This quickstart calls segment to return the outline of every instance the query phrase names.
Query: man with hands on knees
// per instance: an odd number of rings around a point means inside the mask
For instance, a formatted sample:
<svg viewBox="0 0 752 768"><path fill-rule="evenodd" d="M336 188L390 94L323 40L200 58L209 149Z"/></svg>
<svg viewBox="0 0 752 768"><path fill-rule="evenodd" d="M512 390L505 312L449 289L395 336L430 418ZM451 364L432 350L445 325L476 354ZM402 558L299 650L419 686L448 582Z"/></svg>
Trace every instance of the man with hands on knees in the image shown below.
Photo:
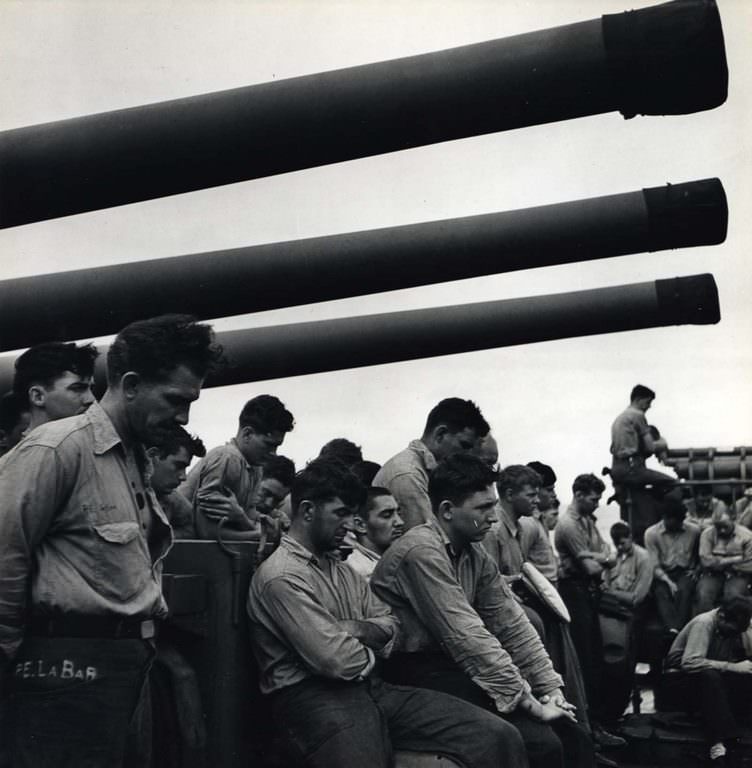
<svg viewBox="0 0 752 768"><path fill-rule="evenodd" d="M577 724L573 708L562 694L562 678L556 673L538 636L481 542L496 521L496 473L474 455L457 454L440 461L428 482L434 520L409 530L385 551L370 580L372 591L390 605L402 623L403 636L397 651L385 664L385 674L391 682L419 686L449 693L497 714L523 738L531 768L586 767L593 766L593 746L587 733Z"/></svg>

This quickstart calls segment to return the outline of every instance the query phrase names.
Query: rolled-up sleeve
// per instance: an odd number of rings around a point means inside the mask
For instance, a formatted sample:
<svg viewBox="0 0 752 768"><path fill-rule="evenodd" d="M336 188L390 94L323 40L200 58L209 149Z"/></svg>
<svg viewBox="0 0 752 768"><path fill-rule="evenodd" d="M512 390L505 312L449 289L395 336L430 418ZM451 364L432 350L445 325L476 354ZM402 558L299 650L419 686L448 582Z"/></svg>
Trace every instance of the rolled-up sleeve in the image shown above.
<svg viewBox="0 0 752 768"><path fill-rule="evenodd" d="M495 636L514 664L529 683L535 696L539 696L560 688L563 684L562 678L555 672L549 656L542 643L539 636L504 580L489 558L484 558L474 604L479 616L488 630Z"/></svg>
<svg viewBox="0 0 752 768"><path fill-rule="evenodd" d="M58 453L45 445L18 446L6 459L0 468L0 647L9 658L14 656L23 638L25 612L34 552L49 528L60 498L65 491L65 472Z"/></svg>
<svg viewBox="0 0 752 768"><path fill-rule="evenodd" d="M373 656L362 643L340 627L338 621L320 602L311 586L298 578L286 576L272 579L265 585L260 597L264 607L286 641L296 652L312 673L329 678L350 681L356 680L368 674L373 665Z"/></svg>
<svg viewBox="0 0 752 768"><path fill-rule="evenodd" d="M715 530L712 526L703 531L700 537L699 550L699 556L701 564L705 569L718 570L722 568L722 562L720 557L714 553L715 539Z"/></svg>
<svg viewBox="0 0 752 768"><path fill-rule="evenodd" d="M451 570L448 560L441 553L430 548L414 548L407 554L400 569L400 586L412 608L434 639L470 678L489 695L500 712L511 712L531 689L508 653L502 646L497 637L488 630L480 616L470 605L464 592Z"/></svg>

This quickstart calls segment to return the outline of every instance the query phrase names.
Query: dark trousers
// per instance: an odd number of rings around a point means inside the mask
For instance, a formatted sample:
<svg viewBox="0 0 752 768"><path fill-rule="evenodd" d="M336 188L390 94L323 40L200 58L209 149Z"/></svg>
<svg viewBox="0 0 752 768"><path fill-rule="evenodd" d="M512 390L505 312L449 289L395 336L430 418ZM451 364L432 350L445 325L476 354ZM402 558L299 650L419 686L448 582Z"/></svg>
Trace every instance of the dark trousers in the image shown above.
<svg viewBox="0 0 752 768"><path fill-rule="evenodd" d="M149 641L125 639L95 639L30 637L25 640L11 669L13 732L11 752L13 768L140 768L149 764L151 735L147 677L154 655L154 649Z"/></svg>
<svg viewBox="0 0 752 768"><path fill-rule="evenodd" d="M706 670L694 673L675 672L664 675L664 687L673 700L686 701L690 707L699 711L710 744L735 738L740 735L740 725L750 723L750 702L752 702L752 675L714 670Z"/></svg>
<svg viewBox="0 0 752 768"><path fill-rule="evenodd" d="M310 678L272 694L272 714L297 762L313 768L387 768L392 765L392 748L445 754L467 768L523 768L527 765L522 740L515 729L492 715L457 698L422 689L391 685L375 677L361 683L338 682L321 678Z"/></svg>
<svg viewBox="0 0 752 768"><path fill-rule="evenodd" d="M495 718L514 727L524 743L530 768L592 768L594 761L592 743L588 733L578 724L562 719L550 724L540 723L521 713L513 712ZM384 673L394 682L399 680L405 683L451 694L497 715L496 707L490 697L465 674L453 661L443 654L408 653L396 655L385 664Z"/></svg>
<svg viewBox="0 0 752 768"><path fill-rule="evenodd" d="M570 632L579 660L588 701L591 720L599 722L605 719L602 703L603 645L597 599L594 591L586 580L572 579L560 579L558 586L559 592L571 616Z"/></svg>
<svg viewBox="0 0 752 768"><path fill-rule="evenodd" d="M681 630L688 622L691 617L693 600L695 592L695 580L691 572L680 568L665 572L678 587L676 594L672 596L668 586L663 582L656 579L653 586L653 590L657 611L664 626L669 629Z"/></svg>
<svg viewBox="0 0 752 768"><path fill-rule="evenodd" d="M643 462L638 459L633 459L631 464L627 459L615 459L612 464L611 475L614 484L621 484L633 487L642 487L646 485L659 486L676 484L676 479L664 473L647 468Z"/></svg>
<svg viewBox="0 0 752 768"><path fill-rule="evenodd" d="M695 615L711 610L719 605L722 600L735 596L750 597L750 576L745 574L737 574L733 573L729 575L723 572L703 571L697 581L694 611Z"/></svg>

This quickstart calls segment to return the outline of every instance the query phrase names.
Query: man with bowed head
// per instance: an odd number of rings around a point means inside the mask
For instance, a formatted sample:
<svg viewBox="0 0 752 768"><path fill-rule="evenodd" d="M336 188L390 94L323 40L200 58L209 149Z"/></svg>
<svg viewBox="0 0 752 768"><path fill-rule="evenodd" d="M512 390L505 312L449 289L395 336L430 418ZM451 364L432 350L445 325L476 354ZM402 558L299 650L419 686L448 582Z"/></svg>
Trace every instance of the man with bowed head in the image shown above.
<svg viewBox="0 0 752 768"><path fill-rule="evenodd" d="M161 589L161 563L172 542L172 531L147 480L150 468L144 445L160 444L177 425L187 424L190 404L198 398L203 380L219 357L211 328L187 316L170 315L132 323L119 333L109 350L107 361L108 388L100 403L94 403L82 414L41 425L5 457L0 482L0 663L15 695L12 755L14 766L111 767L148 764L147 675L154 657L155 623L167 613Z"/></svg>
<svg viewBox="0 0 752 768"><path fill-rule="evenodd" d="M392 748L439 752L475 768L524 768L526 762L522 743L510 727L487 712L452 697L424 689L389 685L380 678L375 658L389 656L398 639L399 624L389 609L370 591L366 580L340 560L337 552L366 498L365 488L341 462L318 458L297 474L291 490L292 516L289 534L282 537L279 547L254 573L247 601L253 650L259 667L261 692L268 697L273 717L296 761L313 768L386 768L393 764Z"/></svg>

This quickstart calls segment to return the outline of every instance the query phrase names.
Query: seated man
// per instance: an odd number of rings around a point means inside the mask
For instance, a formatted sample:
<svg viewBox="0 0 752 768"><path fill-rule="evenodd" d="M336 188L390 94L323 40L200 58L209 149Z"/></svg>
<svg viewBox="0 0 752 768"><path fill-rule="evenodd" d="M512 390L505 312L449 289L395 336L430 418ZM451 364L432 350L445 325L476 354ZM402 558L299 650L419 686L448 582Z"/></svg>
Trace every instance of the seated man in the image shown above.
<svg viewBox="0 0 752 768"><path fill-rule="evenodd" d="M712 526L712 517L715 512L723 512L728 510L727 505L721 500L713 496L713 489L711 485L700 485L693 488L693 498L686 502L687 516L687 520L696 525L702 530Z"/></svg>
<svg viewBox="0 0 752 768"><path fill-rule="evenodd" d="M334 554L353 523L353 514L365 501L365 487L340 463L317 458L296 476L292 489L292 518L289 534L283 536L279 547L254 573L247 602L253 649L259 667L261 692L268 696L274 721L288 737L287 742L304 765L325 768L387 768L392 765L392 748L439 752L475 768L524 768L526 763L523 744L512 727L466 702L431 691L388 685L375 672L376 656L388 656L397 638L399 625L391 611L370 592L367 582Z"/></svg>
<svg viewBox="0 0 752 768"><path fill-rule="evenodd" d="M422 437L411 442L407 448L387 461L373 479L373 485L387 488L397 500L407 529L433 519L428 490L428 479L437 462L453 453L477 453L482 439L489 433L489 426L475 403L457 398L448 398L439 402L429 413Z"/></svg>
<svg viewBox="0 0 752 768"><path fill-rule="evenodd" d="M285 434L293 429L293 416L275 396L260 395L247 402L241 412L236 436L226 444L212 449L190 472L179 490L193 504L198 532L202 538L215 538L218 524L223 524L222 537L227 538L259 538L262 526L255 505L256 489L262 478L264 463L276 454L278 447L283 443Z"/></svg>
<svg viewBox="0 0 752 768"><path fill-rule="evenodd" d="M687 510L679 499L668 497L663 501L662 520L645 531L645 547L654 564L653 592L659 616L668 633L676 635L690 619L697 575L700 528L685 519Z"/></svg>
<svg viewBox="0 0 752 768"><path fill-rule="evenodd" d="M531 767L552 768L563 765L592 766L593 751L587 734L576 724L572 709L561 692L562 679L555 671L538 636L492 560L480 543L496 520L495 473L476 456L457 454L439 462L428 483L435 519L408 531L385 551L370 580L373 591L391 605L402 622L404 634L399 653L386 664L385 671L391 681L448 692L498 714L517 729L524 740Z"/></svg>
<svg viewBox="0 0 752 768"><path fill-rule="evenodd" d="M693 708L698 708L710 745L710 759L714 761L725 757L728 742L740 736L739 726L746 720L749 725L752 696L752 634L749 629L752 616L752 602L749 598L733 597L725 600L720 608L699 614L689 622L674 640L666 660L667 669L674 672L665 675L665 689L677 700L686 702Z"/></svg>
<svg viewBox="0 0 752 768"><path fill-rule="evenodd" d="M611 444L610 451L613 457L611 473L614 483L634 486L647 485L660 485L672 484L676 481L670 476L660 472L646 468L645 463L647 458L663 448L663 444L657 446L654 436L657 432L648 425L645 414L651 406L656 396L654 391L638 383L632 390L630 396L630 404L614 421L611 428Z"/></svg>
<svg viewBox="0 0 752 768"><path fill-rule="evenodd" d="M367 491L366 500L354 518L354 532L353 551L347 559L347 564L367 579L369 579L379 559L392 543L404 533L404 525L397 502L387 489L371 486Z"/></svg>
<svg viewBox="0 0 752 768"><path fill-rule="evenodd" d="M151 485L163 510L173 529L173 534L176 539L191 539L196 537L193 507L184 496L177 491L178 486L186 479L186 470L194 456L201 458L207 454L203 443L199 438L191 436L183 427L178 426L166 435L159 445L148 449L147 454L152 462Z"/></svg>
<svg viewBox="0 0 752 768"><path fill-rule="evenodd" d="M720 600L734 596L749 596L752 577L752 531L735 523L731 518L727 509L717 509L712 516L712 525L701 532L699 543L699 557L702 570L697 584L695 614L706 612L716 606Z"/></svg>

